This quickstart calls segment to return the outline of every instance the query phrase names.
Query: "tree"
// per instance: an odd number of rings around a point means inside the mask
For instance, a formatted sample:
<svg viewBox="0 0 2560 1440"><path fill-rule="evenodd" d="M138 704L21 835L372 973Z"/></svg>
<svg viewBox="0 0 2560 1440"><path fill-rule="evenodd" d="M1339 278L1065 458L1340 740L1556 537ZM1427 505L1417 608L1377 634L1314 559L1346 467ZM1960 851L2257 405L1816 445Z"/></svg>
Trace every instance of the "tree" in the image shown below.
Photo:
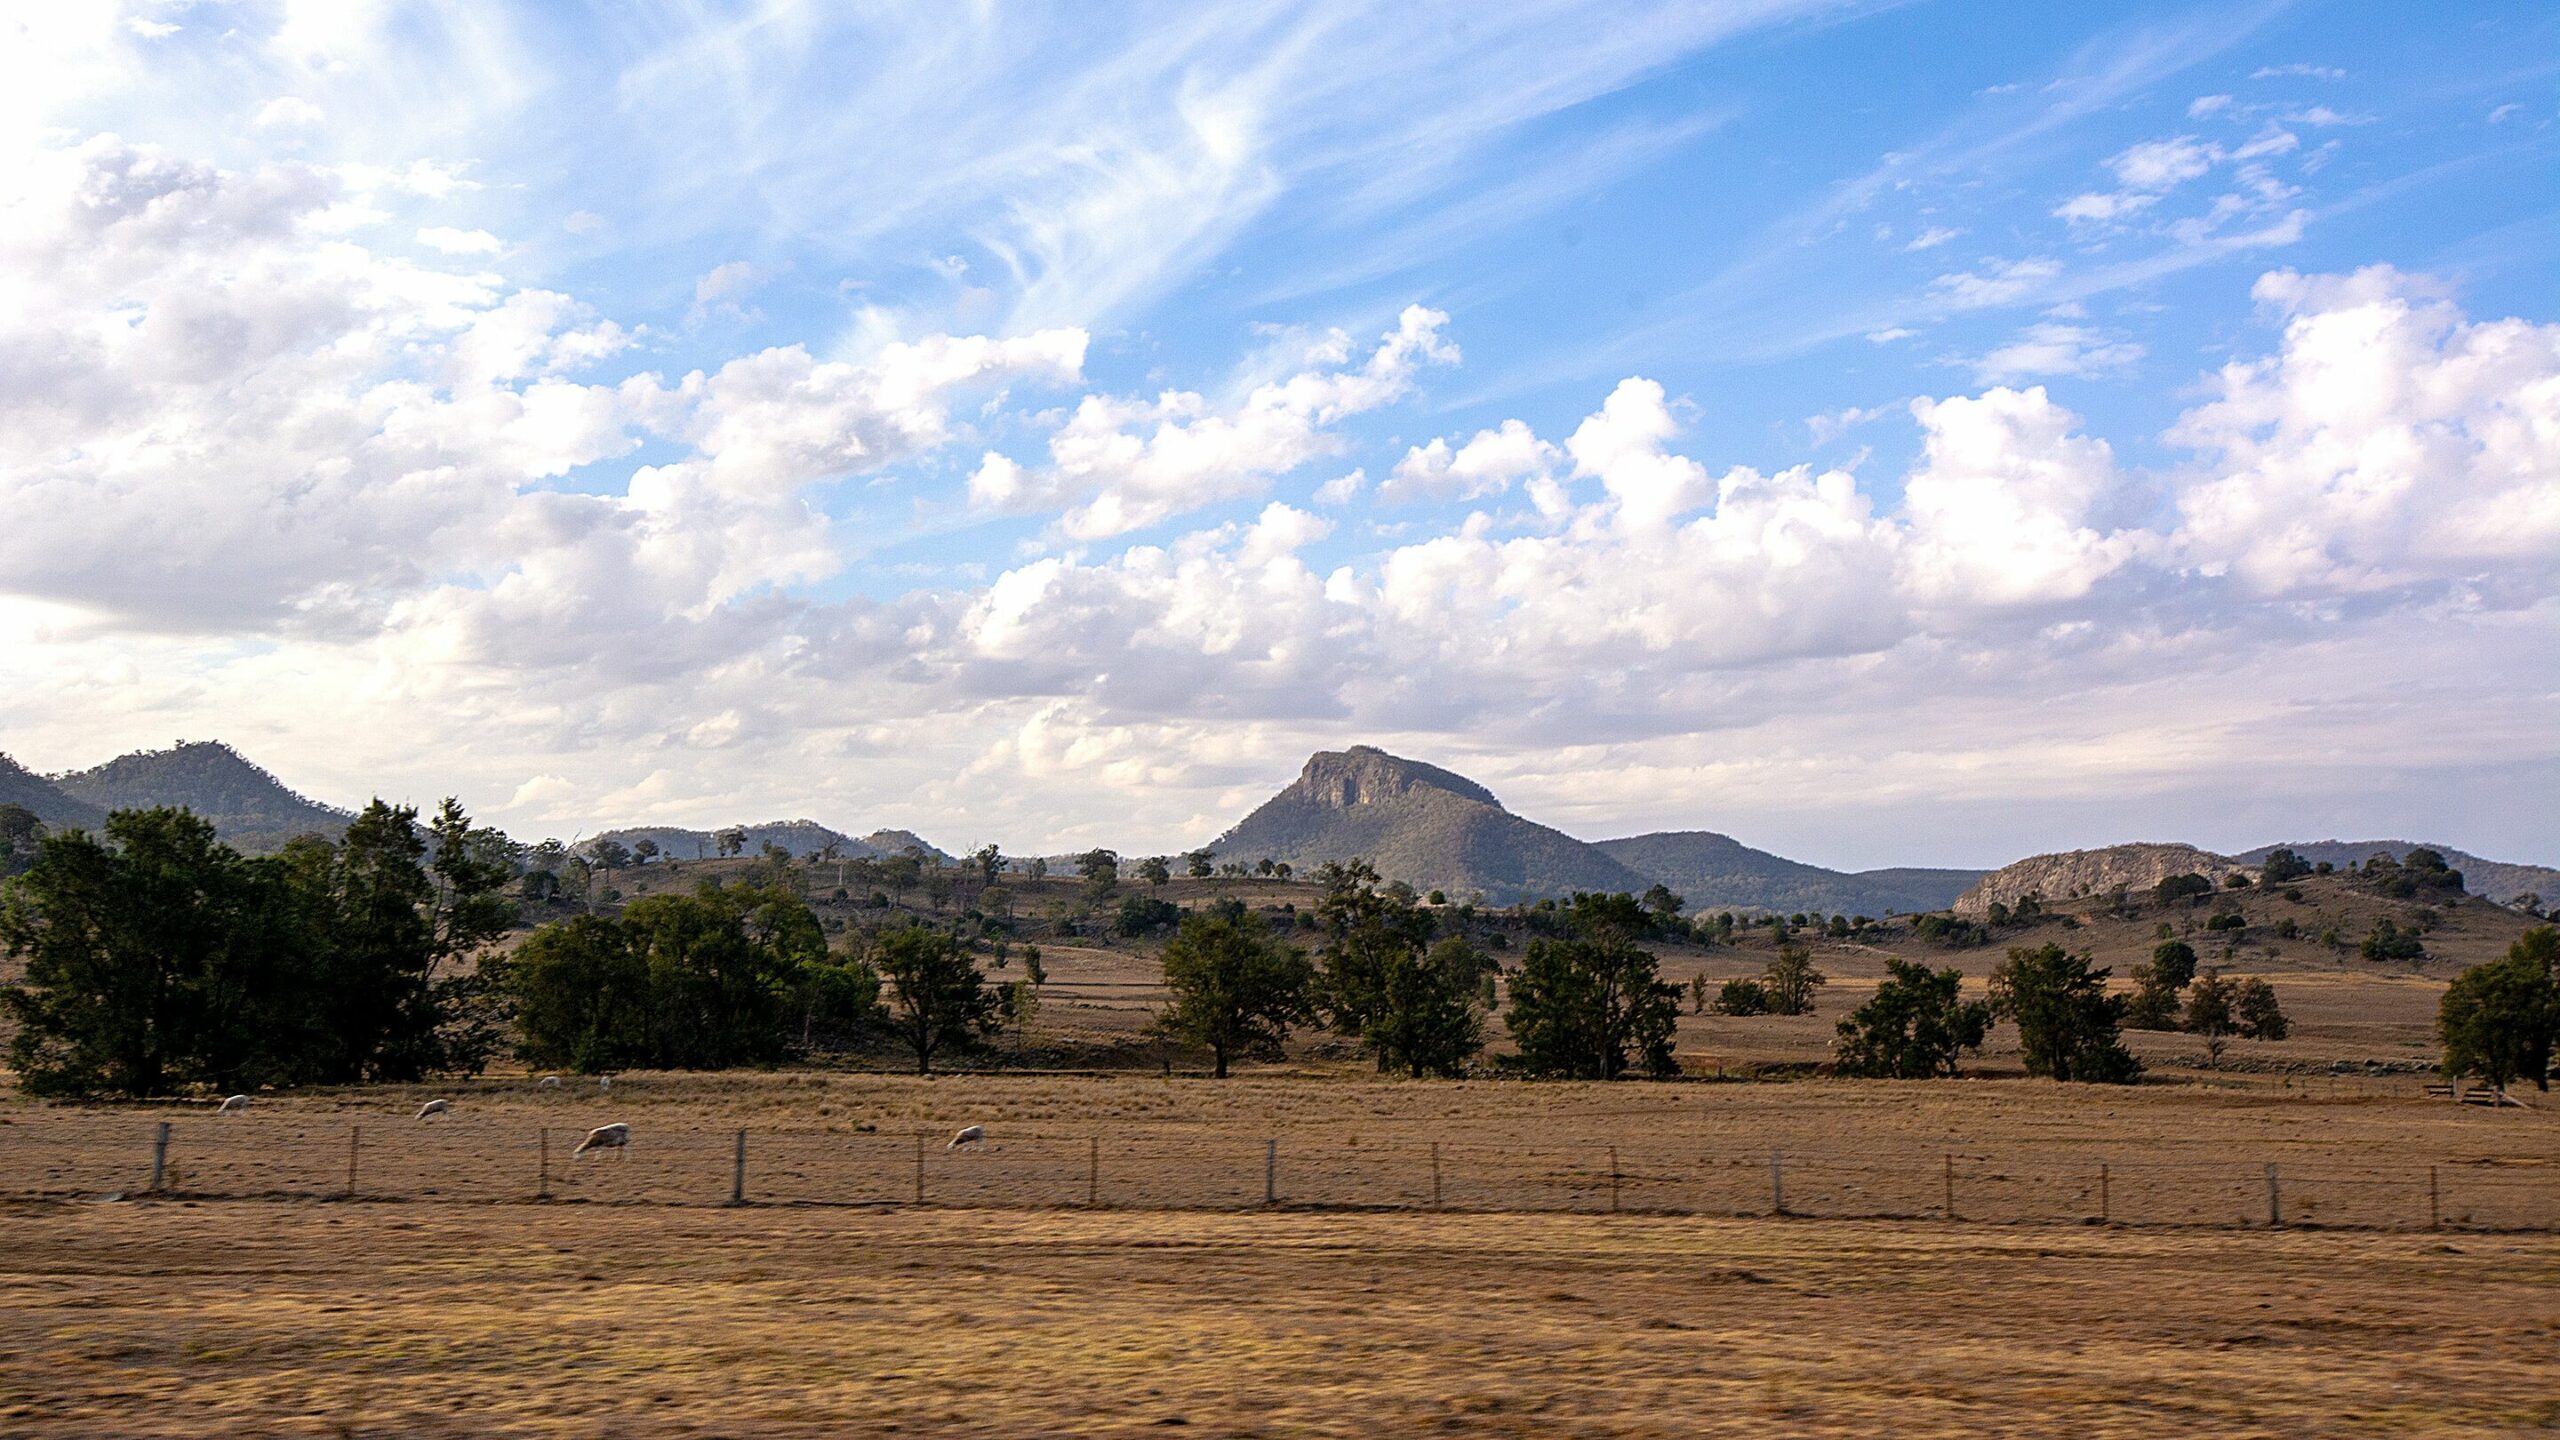
<svg viewBox="0 0 2560 1440"><path fill-rule="evenodd" d="M2124 1022L2128 1028L2156 1031L2179 1029L2180 993L2193 980L2198 960L2192 947L2182 941L2169 940L2156 945L2150 963L2136 966L2131 975L2137 987L2127 1006Z"/></svg>
<svg viewBox="0 0 2560 1440"><path fill-rule="evenodd" d="M618 841L611 838L601 838L591 844L590 850L595 864L600 868L610 871L627 867L632 861L632 852Z"/></svg>
<svg viewBox="0 0 2560 1440"><path fill-rule="evenodd" d="M1672 1047L1678 1013L1678 989L1660 979L1655 958L1619 934L1597 927L1580 938L1533 940L1511 985L1506 1023L1518 1046L1520 1065L1532 1074L1612 1080L1634 1064L1656 1077L1677 1073Z"/></svg>
<svg viewBox="0 0 2560 1440"><path fill-rule="evenodd" d="M2214 888L2211 881L2194 872L2184 872L2163 878L2155 887L2156 898L2163 904L2211 894Z"/></svg>
<svg viewBox="0 0 2560 1440"><path fill-rule="evenodd" d="M1045 879L1049 871L1049 865L1046 857L1034 857L1028 863L1027 872L1030 878L1036 881Z"/></svg>
<svg viewBox="0 0 2560 1440"><path fill-rule="evenodd" d="M1347 863L1326 862L1316 874L1326 893L1313 912L1326 939L1315 997L1332 1028L1359 1041L1382 1073L1460 1074L1483 1044L1481 985L1490 963L1481 953L1453 937L1433 946L1437 922L1407 888L1381 887L1376 870L1357 858Z"/></svg>
<svg viewBox="0 0 2560 1440"><path fill-rule="evenodd" d="M1640 900L1646 911L1662 922L1669 922L1679 914L1685 903L1684 899L1665 885L1657 883L1647 888Z"/></svg>
<svg viewBox="0 0 2560 1440"><path fill-rule="evenodd" d="M2035 949L2013 948L1991 977L1990 997L1995 1015L2017 1022L2027 1072L2060 1080L2128 1083L2138 1077L2142 1066L2120 1043L2119 1028L2127 1001L2105 993L2106 968L2091 969L2087 955L2072 956L2055 943Z"/></svg>
<svg viewBox="0 0 2560 1440"><path fill-rule="evenodd" d="M2265 883L2274 885L2311 875L2314 868L2290 848L2279 848L2269 852L2261 863L2261 874Z"/></svg>
<svg viewBox="0 0 2560 1440"><path fill-rule="evenodd" d="M1937 971L1897 958L1887 961L1888 975L1871 999L1838 1024L1837 1064L1841 1074L1882 1078L1925 1078L1954 1075L1961 1050L1980 1050L1993 1018L1988 1002L1961 1000L1962 972L1953 968Z"/></svg>
<svg viewBox="0 0 2560 1440"><path fill-rule="evenodd" d="M2415 928L2402 929L2386 916L2377 919L2359 947L2362 958L2371 962L2407 961L2413 963L2423 962L2426 957L2421 932Z"/></svg>
<svg viewBox="0 0 2560 1440"><path fill-rule="evenodd" d="M1812 965L1809 949L1796 945L1782 945L1764 971L1762 986L1768 997L1770 1012L1782 1015L1802 1015L1810 1013L1813 1007L1813 992L1826 983L1827 978Z"/></svg>
<svg viewBox="0 0 2560 1440"><path fill-rule="evenodd" d="M656 1061L651 1045L650 968L619 919L579 916L536 929L505 965L505 983L515 1002L520 1054L531 1063L593 1074Z"/></svg>
<svg viewBox="0 0 2560 1440"><path fill-rule="evenodd" d="M743 851L747 832L741 827L731 826L716 832L714 839L717 854L724 858L735 857Z"/></svg>
<svg viewBox="0 0 2560 1440"><path fill-rule="evenodd" d="M1735 1017L1751 1017L1771 1013L1771 1001L1763 984L1755 979L1736 977L1726 981L1718 992L1715 1007L1719 1013Z"/></svg>
<svg viewBox="0 0 2560 1440"><path fill-rule="evenodd" d="M977 872L981 888L994 885L1003 869L1005 862L999 847L990 842L971 853L970 862Z"/></svg>
<svg viewBox="0 0 2560 1440"><path fill-rule="evenodd" d="M2252 976L2239 981L2233 997L2233 1009L2240 1035L2251 1040L2278 1041L2289 1035L2290 1021L2282 1010L2272 986L2262 978Z"/></svg>
<svg viewBox="0 0 2560 1440"><path fill-rule="evenodd" d="M1311 1018L1314 969L1303 952L1275 941L1267 928L1247 918L1196 913L1185 920L1163 954L1164 979L1173 1001L1157 1023L1166 1034L1211 1051L1215 1076L1226 1079L1231 1058L1239 1055L1279 1058L1291 1027Z"/></svg>
<svg viewBox="0 0 2560 1440"><path fill-rule="evenodd" d="M1492 959L1458 936L1442 938L1426 952L1403 951L1394 956L1383 974L1382 1003L1363 1036L1382 1074L1461 1076L1484 1044L1485 982L1498 970Z"/></svg>
<svg viewBox="0 0 2560 1440"><path fill-rule="evenodd" d="M1153 887L1161 887L1172 878L1170 866L1166 857L1157 856L1144 859L1139 866L1139 877Z"/></svg>
<svg viewBox="0 0 2560 1440"><path fill-rule="evenodd" d="M1115 933L1125 937L1137 937L1175 924L1180 921L1183 912L1173 903L1149 896L1133 894L1123 897L1114 922Z"/></svg>
<svg viewBox="0 0 2560 1440"><path fill-rule="evenodd" d="M2513 943L2504 959L2469 968L2456 978L2441 1000L2436 1028L2443 1051L2442 1070L2449 1077L2476 1076L2502 1091L2516 1079L2528 1079L2547 1091L2554 1045L2560 1042L2560 929L2545 926L2528 930Z"/></svg>
<svg viewBox="0 0 2560 1440"><path fill-rule="evenodd" d="M1191 878L1208 878L1216 872L1211 851L1205 850L1194 850L1185 855L1185 874Z"/></svg>
<svg viewBox="0 0 2560 1440"><path fill-rule="evenodd" d="M1115 891L1119 882L1119 858L1116 852L1103 848L1095 848L1083 853L1077 860L1077 872L1084 882L1088 897L1098 900L1107 897Z"/></svg>
<svg viewBox="0 0 2560 1440"><path fill-rule="evenodd" d="M2208 972L2194 986L2188 1000L2185 1024L2187 1031L2204 1037L2209 1067L2217 1065L2230 1037L2238 1028L2233 1006L2234 986L2221 978L2217 972Z"/></svg>
<svg viewBox="0 0 2560 1440"><path fill-rule="evenodd" d="M917 1058L917 1074L928 1074L934 1055L973 1048L994 1028L997 999L972 957L956 937L917 924L890 929L881 936L876 958L877 970L893 989L889 1026Z"/></svg>
<svg viewBox="0 0 2560 1440"><path fill-rule="evenodd" d="M644 867L660 855L660 846L656 840L644 837L633 843L630 853L638 864Z"/></svg>

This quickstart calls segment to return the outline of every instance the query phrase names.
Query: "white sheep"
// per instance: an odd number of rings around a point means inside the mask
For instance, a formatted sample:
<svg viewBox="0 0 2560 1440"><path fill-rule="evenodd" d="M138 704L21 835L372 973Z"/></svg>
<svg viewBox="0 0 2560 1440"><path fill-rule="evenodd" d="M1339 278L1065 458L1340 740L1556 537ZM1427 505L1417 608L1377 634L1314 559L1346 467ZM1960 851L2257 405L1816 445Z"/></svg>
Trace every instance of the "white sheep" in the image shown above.
<svg viewBox="0 0 2560 1440"><path fill-rule="evenodd" d="M223 1099L217 1110L217 1114L232 1114L245 1112L250 1103L250 1096L246 1094L236 1094Z"/></svg>
<svg viewBox="0 0 2560 1440"><path fill-rule="evenodd" d="M415 1118L422 1122L432 1116L448 1114L450 1109L450 1101L441 1097L427 1101L422 1105Z"/></svg>
<svg viewBox="0 0 2560 1440"><path fill-rule="evenodd" d="M544 1075L537 1081L537 1088L546 1089L556 1089L560 1087L562 1081L558 1075Z"/></svg>
<svg viewBox="0 0 2560 1440"><path fill-rule="evenodd" d="M592 1129L572 1152L572 1160L594 1151L614 1150L626 1160L631 1142L631 1129L627 1123L612 1123Z"/></svg>
<svg viewBox="0 0 2560 1440"><path fill-rule="evenodd" d="M612 1084L610 1076L600 1074L597 1086L599 1093L608 1092Z"/></svg>
<svg viewBox="0 0 2560 1440"><path fill-rule="evenodd" d="M952 1151L967 1145L984 1143L986 1135L983 1125L971 1125L958 1131L946 1147L946 1151Z"/></svg>

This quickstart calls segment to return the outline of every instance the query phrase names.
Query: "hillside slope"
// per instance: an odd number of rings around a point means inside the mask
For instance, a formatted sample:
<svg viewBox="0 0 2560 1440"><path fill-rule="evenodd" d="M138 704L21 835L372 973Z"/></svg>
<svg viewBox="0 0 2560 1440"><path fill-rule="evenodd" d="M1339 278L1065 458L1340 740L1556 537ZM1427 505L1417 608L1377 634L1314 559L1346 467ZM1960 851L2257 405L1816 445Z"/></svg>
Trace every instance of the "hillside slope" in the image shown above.
<svg viewBox="0 0 2560 1440"><path fill-rule="evenodd" d="M61 828L77 827L94 829L103 822L104 812L98 807L68 794L53 782L20 765L5 754L0 754L0 805L17 805L33 813L50 827Z"/></svg>
<svg viewBox="0 0 2560 1440"><path fill-rule="evenodd" d="M222 840L248 852L275 850L297 835L313 833L336 837L354 816L350 812L316 802L286 787L271 774L220 742L182 743L168 750L133 752L88 770L52 777L62 791L100 811L165 806L185 808L212 822Z"/></svg>
<svg viewBox="0 0 2560 1440"><path fill-rule="evenodd" d="M2547 903L2560 901L2560 868L2495 861L2444 845L2433 845L2453 868L2462 872L2467 892L2503 903L2523 894L2535 894ZM2426 843L2395 840L2349 841L2328 840L2262 847L2238 854L2232 858L2252 865L2260 863L2276 848L2289 848L2306 861L2315 864L2326 862L2340 868L2361 863L2376 853L2388 853L2395 862L2403 860L2408 851Z"/></svg>
<svg viewBox="0 0 2560 1440"><path fill-rule="evenodd" d="M1861 872L1841 872L1788 859L1743 845L1728 836L1712 832L1688 831L1656 833L1594 842L1595 848L1684 897L1691 911L1732 908L1872 916L1943 909L1985 872L1907 868Z"/></svg>
<svg viewBox="0 0 2560 1440"><path fill-rule="evenodd" d="M1298 778L1208 847L1218 860L1250 863L1267 856L1304 870L1327 861L1367 858L1385 878L1458 896L1479 892L1495 904L1585 890L1642 892L1652 881L1585 842L1514 815L1481 785L1439 768L1361 745L1344 752L1320 752L1309 760Z"/></svg>
<svg viewBox="0 0 2560 1440"><path fill-rule="evenodd" d="M2032 856L1990 873L1958 897L1950 907L1959 914L1981 915L1995 902L2010 906L2029 893L2040 895L2049 905L2083 896L2102 895L2120 887L2129 890L2149 889L2171 875L2193 872L2218 883L2226 874L2245 867L2234 859L2177 843L2133 843L2087 850Z"/></svg>

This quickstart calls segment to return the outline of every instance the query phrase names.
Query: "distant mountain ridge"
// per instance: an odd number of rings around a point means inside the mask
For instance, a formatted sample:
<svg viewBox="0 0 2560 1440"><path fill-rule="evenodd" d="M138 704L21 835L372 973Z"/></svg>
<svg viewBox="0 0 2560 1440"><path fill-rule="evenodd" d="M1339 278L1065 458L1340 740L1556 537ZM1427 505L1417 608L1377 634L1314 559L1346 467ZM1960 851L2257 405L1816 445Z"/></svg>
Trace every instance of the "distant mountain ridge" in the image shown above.
<svg viewBox="0 0 2560 1440"><path fill-rule="evenodd" d="M246 850L276 850L298 835L319 834L335 839L353 818L355 813L308 799L221 742L182 742L167 750L132 752L90 769L52 777L62 792L100 811L167 806L182 807L211 822L224 842Z"/></svg>
<svg viewBox="0 0 2560 1440"><path fill-rule="evenodd" d="M1944 909L1986 873L1975 870L1904 867L1861 872L1842 872L1775 856L1713 831L1662 832L1595 842L1595 848L1683 896L1691 910L1750 908L1789 913L1802 912L1875 916Z"/></svg>
<svg viewBox="0 0 2560 1440"><path fill-rule="evenodd" d="M840 857L852 859L885 857L904 853L910 848L920 849L935 859L946 861L952 857L907 830L883 829L856 838L812 820L802 819L741 825L744 855L760 854L768 841L798 858L821 854L832 844ZM644 839L655 842L662 854L673 859L712 858L719 854L717 838L721 830L662 826L635 826L605 831L579 847L584 849L598 841L610 839L629 847Z"/></svg>
<svg viewBox="0 0 2560 1440"><path fill-rule="evenodd" d="M68 794L52 781L24 767L5 754L0 754L0 805L16 805L33 813L48 826L59 828L95 828L104 822L104 812L97 807Z"/></svg>
<svg viewBox="0 0 2560 1440"><path fill-rule="evenodd" d="M2409 850L2422 847L2436 849L2453 868L2463 873L2466 891L2502 903L2524 894L2535 894L2546 902L2560 901L2560 868L2490 860L2446 845L2396 840L2348 841L2328 840L2261 847L2230 857L2247 865L2258 865L2276 848L2291 849L2305 861L2315 864L2326 862L2341 868L2367 860L2376 853L2388 853L2395 862L2404 860Z"/></svg>

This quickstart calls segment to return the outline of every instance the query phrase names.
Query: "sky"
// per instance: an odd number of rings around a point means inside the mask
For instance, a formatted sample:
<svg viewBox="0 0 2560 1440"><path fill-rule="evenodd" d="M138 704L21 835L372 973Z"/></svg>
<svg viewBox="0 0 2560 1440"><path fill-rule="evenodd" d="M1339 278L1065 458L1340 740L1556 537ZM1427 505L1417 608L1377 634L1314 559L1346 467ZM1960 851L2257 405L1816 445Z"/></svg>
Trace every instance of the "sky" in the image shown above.
<svg viewBox="0 0 2560 1440"><path fill-rule="evenodd" d="M1321 750L1365 742L1456 769L1572 835L1700 828L1836 867L1980 864L2123 840L2433 839L2506 860L2560 861L2560 12L2536 3L1899 4L1881 0L1193 5L101 0L0 14L0 751L55 773L177 740L223 739L318 799L459 797L521 837L805 816L854 832L904 825L949 848L1174 850L1208 842Z"/></svg>

